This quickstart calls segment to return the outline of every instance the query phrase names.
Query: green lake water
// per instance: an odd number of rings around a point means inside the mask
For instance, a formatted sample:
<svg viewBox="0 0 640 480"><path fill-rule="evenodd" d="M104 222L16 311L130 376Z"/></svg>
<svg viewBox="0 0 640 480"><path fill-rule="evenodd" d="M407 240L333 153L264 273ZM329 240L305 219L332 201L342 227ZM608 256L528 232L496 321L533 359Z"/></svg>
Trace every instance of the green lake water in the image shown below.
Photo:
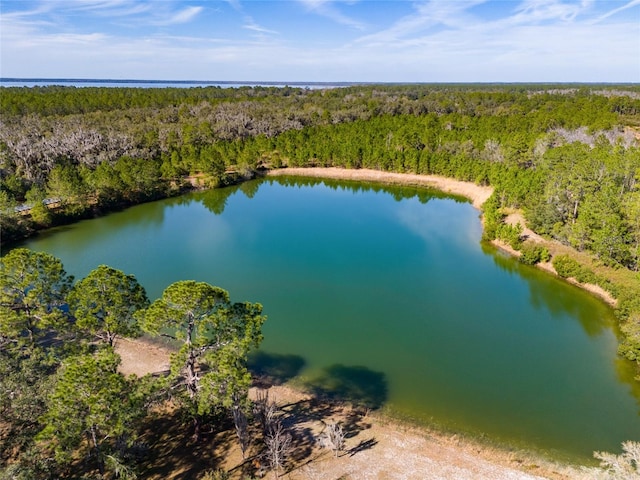
<svg viewBox="0 0 640 480"><path fill-rule="evenodd" d="M260 302L269 318L264 328L265 340L253 367L278 379L306 383L318 392L334 394L417 422L434 423L453 430L482 436L517 448L531 447L552 455L586 461L594 450L618 451L623 440L640 440L640 390L633 384L631 366L616 356L617 343L611 310L592 296L534 268L528 267L481 243L479 213L467 202L423 189L375 186L368 184L284 178L248 182L240 186L201 193L141 205L100 218L56 229L24 243L26 247L51 253L62 260L68 272L80 278L102 263L135 275L153 300L172 282L188 279L208 282L229 290L232 300Z"/></svg>

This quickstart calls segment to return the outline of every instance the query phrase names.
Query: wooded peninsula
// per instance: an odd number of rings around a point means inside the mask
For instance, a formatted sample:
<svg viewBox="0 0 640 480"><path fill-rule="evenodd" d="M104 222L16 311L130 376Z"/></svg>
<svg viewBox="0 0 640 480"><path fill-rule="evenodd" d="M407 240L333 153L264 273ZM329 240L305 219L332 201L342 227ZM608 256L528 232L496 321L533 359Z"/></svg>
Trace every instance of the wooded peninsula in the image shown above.
<svg viewBox="0 0 640 480"><path fill-rule="evenodd" d="M519 253L520 260L526 264L551 263L558 275L579 283L596 285L616 299L615 311L620 331L619 354L640 365L640 86L636 85L368 85L326 89L279 87L128 88L18 87L0 88L0 227L2 246L6 248L42 230L199 188L220 188L249 179L273 169L300 167L331 167L447 177L494 188L483 207L484 241L499 240ZM93 437L92 466L124 478L128 467L118 452L129 452L125 437L118 437L140 412L176 385L184 386L183 400L198 436L201 416L229 413L242 443L249 380L243 362L260 341L261 307L257 304L230 302L226 291L204 284L181 282L168 287L162 298L151 304L133 278L103 265L74 286L54 257L35 258L19 248L4 256L0 278L2 319L0 330L0 371L29 386L21 402L37 388L36 379L48 378L50 400L36 397L44 420L28 422L24 412L32 407L0 394L0 409L13 428L22 428L33 435L11 437L12 458L28 466L35 435L58 447L78 448L78 438L61 437L53 425L78 415L69 410L80 401L70 394L72 376L83 379L97 400L109 394L125 402L118 428L101 441ZM111 335L130 336L127 325L139 324L154 335L166 327L187 329L180 339L194 335L190 301L202 306L203 331L219 329L230 337L213 346L201 339L181 350L164 385L131 386L117 375ZM113 332L85 293L101 284L127 294ZM35 353L52 333L104 342L108 347L92 353L90 343L79 343L73 352L49 345ZM60 472L79 459L67 457L69 449L56 460L67 467L47 467L32 460L31 468ZM112 385L108 394L91 385L92 374L106 372ZM555 250L522 235L525 227L560 249ZM77 326L69 328L59 305L70 305ZM25 285L15 286L22 272L39 270ZM182 324L173 324L168 312L177 305ZM265 435L276 436L278 425L264 422ZM212 377L208 387L198 385L202 370ZM525 224L505 221L515 211ZM226 317L237 331L215 322ZM269 404L264 400L258 415L267 415ZM280 465L277 457L272 465L277 474Z"/></svg>

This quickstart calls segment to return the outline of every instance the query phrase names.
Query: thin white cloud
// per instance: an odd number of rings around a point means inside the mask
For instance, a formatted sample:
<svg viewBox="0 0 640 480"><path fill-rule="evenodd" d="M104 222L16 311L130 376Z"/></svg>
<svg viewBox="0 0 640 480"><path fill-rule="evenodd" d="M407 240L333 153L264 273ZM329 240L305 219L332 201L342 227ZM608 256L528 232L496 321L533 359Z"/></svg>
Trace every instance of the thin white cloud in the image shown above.
<svg viewBox="0 0 640 480"><path fill-rule="evenodd" d="M339 24L360 30L364 30L366 28L366 24L348 16L341 12L336 6L336 2L329 0L297 0L301 3L310 11L319 15L327 18Z"/></svg>
<svg viewBox="0 0 640 480"><path fill-rule="evenodd" d="M249 30L262 34L278 35L279 32L262 27L254 22L251 17L247 17L243 26L243 28Z"/></svg>
<svg viewBox="0 0 640 480"><path fill-rule="evenodd" d="M140 14L152 11L152 8L150 4L144 4L140 4L124 5L122 7L96 11L94 13L99 16L108 17L127 17L136 16Z"/></svg>
<svg viewBox="0 0 640 480"><path fill-rule="evenodd" d="M229 44L229 39L221 37L202 37L196 36L172 35L160 34L162 35L156 35L149 39L158 42L165 42L174 44L179 43L183 44L187 47L196 44L204 45L211 44Z"/></svg>
<svg viewBox="0 0 640 480"><path fill-rule="evenodd" d="M183 9L183 10L174 13L160 20L153 22L155 25L164 26L187 23L191 21L198 15L203 11L203 7L199 6L192 6Z"/></svg>
<svg viewBox="0 0 640 480"><path fill-rule="evenodd" d="M40 15L49 11L50 11L50 5L43 4L32 10L15 11L10 13L2 12L2 17L6 17L8 16L14 18L18 18L35 16Z"/></svg>
<svg viewBox="0 0 640 480"><path fill-rule="evenodd" d="M101 43L108 38L106 35L99 33L93 33L89 34L60 34L47 37L46 42L52 42L63 45L70 45L81 46L94 45L98 43Z"/></svg>
<svg viewBox="0 0 640 480"><path fill-rule="evenodd" d="M474 24L474 18L465 13L469 9L486 2L488 0L465 0L450 2L439 0L433 0L416 4L413 13L398 20L390 27L382 31L359 38L356 42L359 43L375 45L384 44L427 32L431 27L442 26L449 28L461 28Z"/></svg>
<svg viewBox="0 0 640 480"><path fill-rule="evenodd" d="M82 12L99 16L127 16L150 10L151 6L148 3L140 2L136 0L77 0L73 1L65 0L50 0L41 2L42 7L53 13L58 12Z"/></svg>
<svg viewBox="0 0 640 480"><path fill-rule="evenodd" d="M20 35L19 31L10 32L9 40L11 40L12 49L17 51L25 49L40 49L48 51L50 47L58 49L66 49L72 47L85 48L89 46L101 46L108 36L100 33L80 34L61 33L50 35L35 35L32 33L29 35ZM8 51L3 51L3 57L9 58L12 52ZM18 33L18 35L12 35L11 33ZM3 59L3 64L8 63Z"/></svg>
<svg viewBox="0 0 640 480"><path fill-rule="evenodd" d="M620 7L610 11L603 15L597 18L593 23L596 23L601 21L618 13L633 7L635 6L639 6L640 4L640 0L633 0Z"/></svg>
<svg viewBox="0 0 640 480"><path fill-rule="evenodd" d="M131 0L77 0L73 1L63 0L55 0L48 2L55 8L64 8L76 10L98 10L111 9L115 7L120 7L124 5L131 4Z"/></svg>
<svg viewBox="0 0 640 480"><path fill-rule="evenodd" d="M188 23L192 21L205 9L201 6L189 6L176 11L171 6L177 2L166 2L153 4L147 0L48 0L41 3L38 7L31 10L17 11L3 14L1 19L3 26L10 25L15 32L19 28L33 30L46 27L57 29L75 29L79 25L67 19L81 15L89 18L93 17L112 25L137 26L167 26Z"/></svg>
<svg viewBox="0 0 640 480"><path fill-rule="evenodd" d="M240 8L224 20L237 22L235 34L243 27L251 33L228 35L199 21L204 19L200 10L190 18L195 28L147 29L144 36L138 38L138 29L108 30L107 7L122 11L148 5L147 0L113 2L84 1L96 8L82 15L99 18L93 31L88 31L69 21L61 28L49 22L60 22L68 11L57 9L56 14L3 13L0 17L2 74L6 76L22 77L133 78L217 80L343 81L441 82L474 81L588 81L593 82L640 81L640 66L628 59L639 58L639 46L629 38L639 38L640 24L630 15L619 15L609 21L593 24L593 19L606 12L601 2L591 2L531 1L515 3L494 13L491 21L481 16L492 7L479 0L457 1L432 1L413 4L413 14L390 21L390 27L346 44L338 44L327 35L327 43L308 45L303 37L290 40L263 26L266 21L250 8L250 3L228 2ZM154 22L189 18L185 5L164 1L151 11L117 19L132 24L150 26ZM318 21L314 16L301 13L300 21ZM625 10L636 7L640 0L634 0L623 5ZM350 29L342 28L340 38Z"/></svg>
<svg viewBox="0 0 640 480"><path fill-rule="evenodd" d="M239 12L242 12L242 8L241 4L239 0L223 0L227 3L235 10Z"/></svg>
<svg viewBox="0 0 640 480"><path fill-rule="evenodd" d="M252 16L246 14L245 10L239 0L223 0L227 3L237 12L242 15L244 19L244 23L242 28L252 31L258 34L260 38L264 39L266 35L278 35L279 32L266 28L260 25L256 22Z"/></svg>
<svg viewBox="0 0 640 480"><path fill-rule="evenodd" d="M517 14L510 18L515 23L532 23L556 20L566 22L572 21L579 15L588 11L591 7L593 2L587 1L583 1L578 4L574 3L566 3L562 1L554 0L526 0L516 9Z"/></svg>

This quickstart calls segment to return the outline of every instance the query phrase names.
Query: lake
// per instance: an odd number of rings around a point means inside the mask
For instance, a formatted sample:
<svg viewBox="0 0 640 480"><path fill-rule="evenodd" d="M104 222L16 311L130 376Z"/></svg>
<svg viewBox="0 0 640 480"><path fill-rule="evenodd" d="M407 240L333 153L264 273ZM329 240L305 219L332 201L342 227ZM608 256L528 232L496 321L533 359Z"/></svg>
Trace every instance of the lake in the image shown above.
<svg viewBox="0 0 640 480"><path fill-rule="evenodd" d="M142 80L131 79L127 80L109 79L84 79L46 78L42 79L34 78L0 78L0 87L26 87L30 88L37 87L60 86L83 88L91 87L126 88L199 88L212 87L229 88L252 87L276 87L280 88L286 86L309 89L338 88L360 84L348 82L250 82L228 81L198 81Z"/></svg>
<svg viewBox="0 0 640 480"><path fill-rule="evenodd" d="M62 260L68 272L80 278L102 263L135 275L153 300L174 281L190 279L205 281L228 290L233 301L261 302L267 315L261 352L254 360L254 368L278 380L304 384L315 391L355 401L406 419L480 436L518 448L533 448L551 456L587 461L594 450L618 451L623 440L640 440L640 394L630 364L616 356L617 342L612 311L603 302L568 284L481 243L480 213L464 200L424 189L282 177L253 181L234 187L197 193L141 205L111 215L52 230L23 244L28 248L49 252Z"/></svg>

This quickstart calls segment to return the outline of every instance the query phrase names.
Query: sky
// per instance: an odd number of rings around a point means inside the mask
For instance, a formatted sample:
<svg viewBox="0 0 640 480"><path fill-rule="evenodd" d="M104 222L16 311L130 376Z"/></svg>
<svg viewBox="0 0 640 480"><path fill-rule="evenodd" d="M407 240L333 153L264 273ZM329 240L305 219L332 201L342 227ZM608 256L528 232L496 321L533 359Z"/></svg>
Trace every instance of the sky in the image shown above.
<svg viewBox="0 0 640 480"><path fill-rule="evenodd" d="M0 77L45 78L303 82L640 82L640 0L431 0L425 1L317 0L0 0Z"/></svg>

